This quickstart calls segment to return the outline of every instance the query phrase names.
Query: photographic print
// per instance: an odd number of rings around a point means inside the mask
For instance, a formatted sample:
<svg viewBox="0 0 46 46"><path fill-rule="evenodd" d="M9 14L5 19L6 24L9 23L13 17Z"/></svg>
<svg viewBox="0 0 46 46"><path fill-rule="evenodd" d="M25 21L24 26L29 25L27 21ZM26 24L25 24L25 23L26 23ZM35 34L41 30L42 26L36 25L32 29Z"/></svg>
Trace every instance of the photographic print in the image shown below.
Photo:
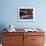
<svg viewBox="0 0 46 46"><path fill-rule="evenodd" d="M25 7L27 8L21 7L23 8L18 8L18 21L35 21L35 9L33 8L29 8Z"/></svg>

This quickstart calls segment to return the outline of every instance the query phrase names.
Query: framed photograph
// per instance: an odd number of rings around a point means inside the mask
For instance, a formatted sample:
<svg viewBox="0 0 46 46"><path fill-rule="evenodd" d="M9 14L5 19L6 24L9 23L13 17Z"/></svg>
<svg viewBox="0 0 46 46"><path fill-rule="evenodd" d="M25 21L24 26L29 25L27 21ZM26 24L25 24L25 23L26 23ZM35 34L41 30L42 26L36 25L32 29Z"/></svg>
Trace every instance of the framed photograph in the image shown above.
<svg viewBox="0 0 46 46"><path fill-rule="evenodd" d="M27 7L19 7L18 10L18 21L35 21L35 8Z"/></svg>

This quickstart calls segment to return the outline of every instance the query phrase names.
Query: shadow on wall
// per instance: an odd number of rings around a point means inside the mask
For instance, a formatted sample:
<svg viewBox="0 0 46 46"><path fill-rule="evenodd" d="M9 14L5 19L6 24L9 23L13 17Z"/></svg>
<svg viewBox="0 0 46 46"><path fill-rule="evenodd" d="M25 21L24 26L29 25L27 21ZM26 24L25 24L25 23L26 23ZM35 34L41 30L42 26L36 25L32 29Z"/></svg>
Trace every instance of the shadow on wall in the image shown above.
<svg viewBox="0 0 46 46"><path fill-rule="evenodd" d="M2 43L2 39L3 33L4 32L7 30L2 30L6 27L5 26L4 24L0 24L0 43Z"/></svg>

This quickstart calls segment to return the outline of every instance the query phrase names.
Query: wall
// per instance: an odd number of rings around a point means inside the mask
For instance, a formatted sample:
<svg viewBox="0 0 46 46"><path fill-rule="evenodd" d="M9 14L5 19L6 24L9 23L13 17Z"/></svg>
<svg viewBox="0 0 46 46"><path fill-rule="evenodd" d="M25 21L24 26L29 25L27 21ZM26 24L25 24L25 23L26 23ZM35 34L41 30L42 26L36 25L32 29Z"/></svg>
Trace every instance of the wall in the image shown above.
<svg viewBox="0 0 46 46"><path fill-rule="evenodd" d="M17 28L24 28L35 27L39 27L39 26L43 28L46 28L46 7L45 3L46 5L46 0L0 0L1 8L0 23L1 26L1 24L6 26L10 24L16 25L14 26ZM35 11L36 15L35 13L36 16L36 18L35 22L18 22L17 17L17 8L19 7L34 7L36 12Z"/></svg>
<svg viewBox="0 0 46 46"><path fill-rule="evenodd" d="M7 25L12 24L17 28L30 28L28 27L32 28L30 27L35 28L39 27L45 30L43 31L46 31L45 28L46 30L46 7L45 3L46 5L46 0L0 0L0 31L2 31L2 28L6 27ZM35 11L36 15L35 13L36 17L36 20L33 22L19 22L17 19L17 8L19 7L34 7L36 12Z"/></svg>

